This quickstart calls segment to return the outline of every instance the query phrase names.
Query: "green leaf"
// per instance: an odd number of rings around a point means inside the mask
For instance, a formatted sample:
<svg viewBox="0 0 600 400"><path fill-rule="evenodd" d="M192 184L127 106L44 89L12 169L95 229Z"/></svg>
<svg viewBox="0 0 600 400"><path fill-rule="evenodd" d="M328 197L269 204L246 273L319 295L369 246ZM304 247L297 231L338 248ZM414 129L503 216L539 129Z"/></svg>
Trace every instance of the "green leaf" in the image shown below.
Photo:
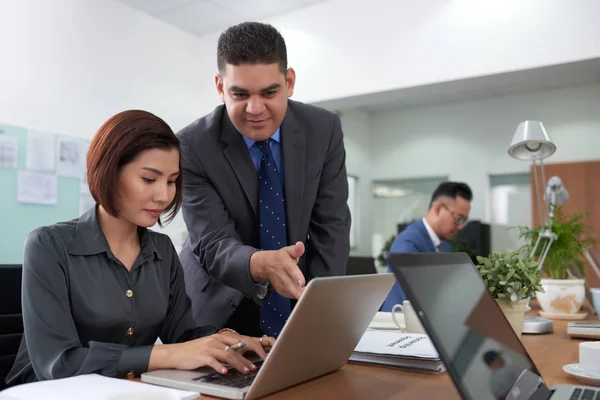
<svg viewBox="0 0 600 400"><path fill-rule="evenodd" d="M540 285L540 273L537 269L537 264L533 262L526 252L512 250L508 250L504 252L494 252L488 257L477 257L478 263L477 268L489 290L496 299L504 299L516 301L531 297L537 292Z"/></svg>

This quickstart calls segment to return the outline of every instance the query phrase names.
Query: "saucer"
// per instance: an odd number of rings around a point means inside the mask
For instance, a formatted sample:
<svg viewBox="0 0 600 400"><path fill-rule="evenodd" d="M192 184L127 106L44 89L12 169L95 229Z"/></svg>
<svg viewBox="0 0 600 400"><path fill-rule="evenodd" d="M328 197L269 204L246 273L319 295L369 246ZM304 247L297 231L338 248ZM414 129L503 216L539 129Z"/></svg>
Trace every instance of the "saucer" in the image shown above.
<svg viewBox="0 0 600 400"><path fill-rule="evenodd" d="M587 312L569 313L549 313L541 311L539 311L539 315L545 318L551 319L564 320L581 320L585 318L588 314Z"/></svg>
<svg viewBox="0 0 600 400"><path fill-rule="evenodd" d="M583 383L593 385L600 386L600 372L591 371L582 367L577 363L569 364L563 366L563 371L573 376Z"/></svg>
<svg viewBox="0 0 600 400"><path fill-rule="evenodd" d="M398 327L394 323L391 316L391 312L377 312L377 313L368 327L368 329L381 330L398 330ZM401 326L405 326L404 317L403 313L397 311L396 318L401 325Z"/></svg>

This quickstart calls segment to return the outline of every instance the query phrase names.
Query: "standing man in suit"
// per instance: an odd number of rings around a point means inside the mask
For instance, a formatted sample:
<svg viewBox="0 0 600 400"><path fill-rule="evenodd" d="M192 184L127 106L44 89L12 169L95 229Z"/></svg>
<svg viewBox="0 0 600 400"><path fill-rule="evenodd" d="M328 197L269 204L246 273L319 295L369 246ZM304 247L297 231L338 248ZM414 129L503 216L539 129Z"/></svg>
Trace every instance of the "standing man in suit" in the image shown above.
<svg viewBox="0 0 600 400"><path fill-rule="evenodd" d="M277 336L310 278L344 274L349 252L350 213L347 205L348 191L343 135L339 118L329 111L290 100L296 79L295 71L287 66L287 54L284 39L275 28L266 24L250 22L230 27L218 39L216 88L224 104L186 127L178 135L182 145L183 193L183 215L189 234L180 255L185 274L186 287L197 323L229 328L245 334Z"/></svg>
<svg viewBox="0 0 600 400"><path fill-rule="evenodd" d="M449 242L465 225L469 216L473 195L471 189L466 183L456 182L442 182L433 193L428 211L424 218L407 226L395 239L390 249L390 253L410 253L447 252L451 251ZM395 304L401 304L407 298L400 285L396 282L380 310L390 312ZM388 267L388 272L392 270Z"/></svg>

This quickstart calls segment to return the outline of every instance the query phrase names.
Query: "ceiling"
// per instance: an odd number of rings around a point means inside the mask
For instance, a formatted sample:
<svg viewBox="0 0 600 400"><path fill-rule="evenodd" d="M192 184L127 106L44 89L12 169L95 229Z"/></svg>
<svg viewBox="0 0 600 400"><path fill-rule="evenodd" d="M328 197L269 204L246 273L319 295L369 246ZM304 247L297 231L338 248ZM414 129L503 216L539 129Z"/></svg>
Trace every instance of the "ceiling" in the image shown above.
<svg viewBox="0 0 600 400"><path fill-rule="evenodd" d="M232 25L246 21L258 21L304 8L316 3L321 3L328 0L117 0L123 3L162 20L179 28L200 36L212 32L223 30Z"/></svg>
<svg viewBox="0 0 600 400"><path fill-rule="evenodd" d="M360 108L372 112L386 111L426 106L451 102L469 101L484 97L503 96L525 92L556 89L572 86L600 84L600 58L570 63L472 78L399 89L324 101L314 104L330 109Z"/></svg>

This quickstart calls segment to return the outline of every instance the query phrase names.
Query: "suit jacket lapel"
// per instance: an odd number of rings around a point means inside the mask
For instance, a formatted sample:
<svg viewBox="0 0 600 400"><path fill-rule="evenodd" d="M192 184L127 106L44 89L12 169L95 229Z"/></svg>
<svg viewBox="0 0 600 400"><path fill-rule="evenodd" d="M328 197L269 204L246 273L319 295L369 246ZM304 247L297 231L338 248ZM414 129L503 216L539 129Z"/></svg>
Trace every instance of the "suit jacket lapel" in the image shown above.
<svg viewBox="0 0 600 400"><path fill-rule="evenodd" d="M424 244L426 244L428 252L436 252L435 246L422 220L420 220L419 223L420 232L424 242Z"/></svg>
<svg viewBox="0 0 600 400"><path fill-rule="evenodd" d="M235 129L228 116L226 110L224 110L222 127L221 140L228 146L222 151L234 172L251 206L255 216L259 215L257 206L258 200L258 179L256 169L253 163L247 147L240 133Z"/></svg>
<svg viewBox="0 0 600 400"><path fill-rule="evenodd" d="M442 241L440 247L441 251L446 252L452 252L452 247L450 243L451 242L446 241Z"/></svg>
<svg viewBox="0 0 600 400"><path fill-rule="evenodd" d="M292 244L297 240L303 240L306 238L298 238L298 228L301 216L305 175L306 138L304 130L300 125L293 114L288 107L286 115L282 123L281 129L285 182L284 194L285 194L288 241Z"/></svg>

